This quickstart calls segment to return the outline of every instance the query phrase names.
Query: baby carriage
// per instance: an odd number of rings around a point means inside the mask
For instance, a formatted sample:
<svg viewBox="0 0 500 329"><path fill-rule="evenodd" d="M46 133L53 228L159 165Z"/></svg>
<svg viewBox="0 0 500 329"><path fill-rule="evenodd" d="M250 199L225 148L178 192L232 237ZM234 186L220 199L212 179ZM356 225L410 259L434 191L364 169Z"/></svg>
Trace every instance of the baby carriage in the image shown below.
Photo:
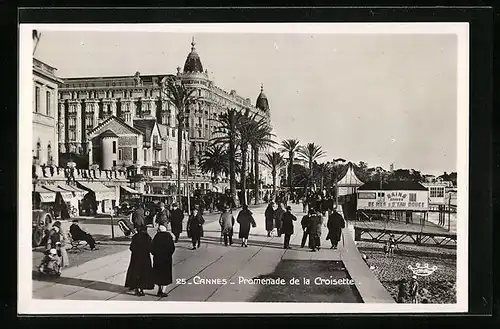
<svg viewBox="0 0 500 329"><path fill-rule="evenodd" d="M47 251L39 267L39 272L46 275L59 277L61 275L62 271L61 259L58 255L57 252L58 251L54 248Z"/></svg>

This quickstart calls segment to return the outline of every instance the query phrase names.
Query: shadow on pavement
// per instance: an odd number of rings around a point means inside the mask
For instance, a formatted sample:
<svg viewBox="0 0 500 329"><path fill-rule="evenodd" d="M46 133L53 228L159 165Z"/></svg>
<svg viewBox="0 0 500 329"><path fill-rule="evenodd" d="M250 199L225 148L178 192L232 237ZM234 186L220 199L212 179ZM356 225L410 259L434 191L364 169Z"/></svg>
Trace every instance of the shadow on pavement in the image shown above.
<svg viewBox="0 0 500 329"><path fill-rule="evenodd" d="M283 249L283 242L272 242L252 241L250 238L248 241L248 245L251 246L255 246L259 247L279 249ZM211 237L204 237L200 239L202 240L200 241L216 245L224 245L224 241L219 238ZM233 246L235 246L240 247L241 243L241 239L237 239L233 238ZM300 249L300 245L289 244L295 250ZM304 251L308 251L305 248Z"/></svg>
<svg viewBox="0 0 500 329"><path fill-rule="evenodd" d="M46 282L52 282L55 284L60 284L65 285L74 286L96 290L106 291L116 293L124 293L130 290L124 286L98 281L90 280L74 278L60 277L61 278L52 277L40 274L36 271L32 271L33 280L41 281Z"/></svg>

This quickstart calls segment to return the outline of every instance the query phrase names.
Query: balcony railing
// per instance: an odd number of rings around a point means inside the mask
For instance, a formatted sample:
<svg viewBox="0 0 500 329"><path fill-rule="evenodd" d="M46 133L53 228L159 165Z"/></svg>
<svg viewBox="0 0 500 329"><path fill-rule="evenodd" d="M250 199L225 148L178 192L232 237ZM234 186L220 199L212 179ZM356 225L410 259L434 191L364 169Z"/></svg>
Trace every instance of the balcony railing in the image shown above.
<svg viewBox="0 0 500 329"><path fill-rule="evenodd" d="M143 146L146 148L150 148L151 146L151 142L147 141L145 141L144 143L143 141Z"/></svg>
<svg viewBox="0 0 500 329"><path fill-rule="evenodd" d="M158 142L153 142L153 149L156 150L162 150L162 143Z"/></svg>
<svg viewBox="0 0 500 329"><path fill-rule="evenodd" d="M163 166L167 166L168 164L168 162L164 161L153 161L152 164L153 166L158 167Z"/></svg>

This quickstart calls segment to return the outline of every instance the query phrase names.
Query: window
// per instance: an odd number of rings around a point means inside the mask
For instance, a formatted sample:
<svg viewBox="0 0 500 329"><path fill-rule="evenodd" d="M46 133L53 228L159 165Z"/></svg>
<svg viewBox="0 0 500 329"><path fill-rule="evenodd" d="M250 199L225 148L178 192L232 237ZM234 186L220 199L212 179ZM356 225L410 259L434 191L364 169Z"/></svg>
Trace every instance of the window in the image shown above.
<svg viewBox="0 0 500 329"><path fill-rule="evenodd" d="M176 136L175 129L173 129L172 132L172 137L175 137Z"/></svg>
<svg viewBox="0 0 500 329"><path fill-rule="evenodd" d="M383 192L379 192L378 195L378 197L384 197L385 195L385 193Z"/></svg>
<svg viewBox="0 0 500 329"><path fill-rule="evenodd" d="M51 95L50 91L47 91L46 94L46 113L49 117L51 114Z"/></svg>
<svg viewBox="0 0 500 329"><path fill-rule="evenodd" d="M137 161L137 148L134 148L133 151L133 160L134 162Z"/></svg>
<svg viewBox="0 0 500 329"><path fill-rule="evenodd" d="M112 150L113 154L116 154L116 141L113 141L112 144Z"/></svg>
<svg viewBox="0 0 500 329"><path fill-rule="evenodd" d="M122 150L120 150L122 149L118 150L118 159L121 160L122 160Z"/></svg>
<svg viewBox="0 0 500 329"><path fill-rule="evenodd" d="M116 167L116 160L113 160L113 167Z"/></svg>
<svg viewBox="0 0 500 329"><path fill-rule="evenodd" d="M435 198L445 197L444 196L444 187L430 187L430 197Z"/></svg>
<svg viewBox="0 0 500 329"><path fill-rule="evenodd" d="M412 202L416 202L416 193L409 193L409 201Z"/></svg>
<svg viewBox="0 0 500 329"><path fill-rule="evenodd" d="M198 132L199 138L203 137L202 136L202 133L200 129Z"/></svg>
<svg viewBox="0 0 500 329"><path fill-rule="evenodd" d="M40 87L36 87L35 90L35 112L38 113L40 112Z"/></svg>
<svg viewBox="0 0 500 329"><path fill-rule="evenodd" d="M41 146L41 142L39 140L37 143L36 154L36 158L39 159L40 159Z"/></svg>
<svg viewBox="0 0 500 329"><path fill-rule="evenodd" d="M148 150L144 149L144 161L147 161L147 151Z"/></svg>

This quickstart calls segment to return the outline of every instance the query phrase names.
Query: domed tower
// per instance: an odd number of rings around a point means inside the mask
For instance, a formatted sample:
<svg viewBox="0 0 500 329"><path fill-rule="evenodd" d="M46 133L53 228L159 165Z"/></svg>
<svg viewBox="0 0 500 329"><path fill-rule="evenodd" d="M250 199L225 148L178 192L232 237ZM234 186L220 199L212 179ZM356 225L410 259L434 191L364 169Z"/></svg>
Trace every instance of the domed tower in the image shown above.
<svg viewBox="0 0 500 329"><path fill-rule="evenodd" d="M185 62L184 67L184 73L203 73L203 67L200 58L195 49L195 44L194 37L193 37L191 45L192 45L191 51L188 55Z"/></svg>
<svg viewBox="0 0 500 329"><path fill-rule="evenodd" d="M264 94L263 89L263 84L261 84L261 91L256 101L256 108L264 112L267 117L269 118L270 116L270 112L269 103L266 95Z"/></svg>

